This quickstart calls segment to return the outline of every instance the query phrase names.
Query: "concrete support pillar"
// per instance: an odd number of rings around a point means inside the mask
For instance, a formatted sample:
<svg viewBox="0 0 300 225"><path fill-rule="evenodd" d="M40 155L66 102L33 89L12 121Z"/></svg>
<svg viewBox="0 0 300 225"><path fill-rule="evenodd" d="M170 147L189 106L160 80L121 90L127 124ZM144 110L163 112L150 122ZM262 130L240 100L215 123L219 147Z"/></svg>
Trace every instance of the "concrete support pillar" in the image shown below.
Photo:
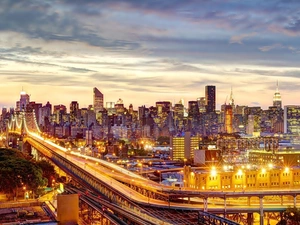
<svg viewBox="0 0 300 225"><path fill-rule="evenodd" d="M260 225L264 225L264 219L263 204L263 197L261 196L259 197L260 209Z"/></svg>
<svg viewBox="0 0 300 225"><path fill-rule="evenodd" d="M227 209L226 202L226 195L224 198L224 218L226 218L226 213Z"/></svg>
<svg viewBox="0 0 300 225"><path fill-rule="evenodd" d="M247 225L253 225L254 220L253 217L253 213L247 213Z"/></svg>
<svg viewBox="0 0 300 225"><path fill-rule="evenodd" d="M204 210L203 208L204 212L207 212L208 206L208 199L207 198L203 198L203 204Z"/></svg>
<svg viewBox="0 0 300 225"><path fill-rule="evenodd" d="M252 197L248 197L247 200L247 205L250 206L250 198Z"/></svg>
<svg viewBox="0 0 300 225"><path fill-rule="evenodd" d="M100 220L100 224L103 225L104 225L104 218L102 214L101 215Z"/></svg>

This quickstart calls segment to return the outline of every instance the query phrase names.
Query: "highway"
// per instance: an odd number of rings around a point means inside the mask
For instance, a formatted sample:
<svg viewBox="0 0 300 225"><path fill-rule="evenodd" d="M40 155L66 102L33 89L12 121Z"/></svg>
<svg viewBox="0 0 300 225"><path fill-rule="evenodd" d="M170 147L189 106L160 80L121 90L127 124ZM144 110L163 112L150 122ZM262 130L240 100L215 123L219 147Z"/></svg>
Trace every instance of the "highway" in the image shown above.
<svg viewBox="0 0 300 225"><path fill-rule="evenodd" d="M123 184L119 181L129 184L133 184L154 192L162 192L170 194L188 196L192 197L195 196L203 198L209 198L207 210L209 212L224 212L224 204L215 204L213 198L223 198L254 197L263 196L286 195L295 195L300 194L298 190L289 189L285 190L274 190L230 191L220 191L198 190L186 188L183 190L179 190L179 188L171 187L159 184L127 170L115 164L102 160L68 151L64 148L55 144L49 140L47 140L34 133L29 133L30 137L36 141L50 148L78 166L91 174L109 185L113 188L121 192L133 201L139 204L148 205L155 207L161 207L196 210L203 209L203 202L196 202L192 201L191 203L173 202L150 198L132 189L128 186ZM231 202L226 205L226 212L259 212L260 208L260 204L254 204L248 205L241 202ZM281 205L279 201L276 205L273 201L264 200L263 207L265 212L271 212L285 209L289 206L293 206L293 201L289 204Z"/></svg>

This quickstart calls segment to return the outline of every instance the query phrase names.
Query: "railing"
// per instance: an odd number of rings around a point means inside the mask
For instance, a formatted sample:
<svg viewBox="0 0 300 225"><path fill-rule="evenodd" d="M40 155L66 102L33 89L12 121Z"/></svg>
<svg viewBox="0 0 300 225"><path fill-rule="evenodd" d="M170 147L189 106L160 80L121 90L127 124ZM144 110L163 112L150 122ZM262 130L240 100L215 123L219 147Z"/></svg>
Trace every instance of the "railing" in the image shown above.
<svg viewBox="0 0 300 225"><path fill-rule="evenodd" d="M241 224L232 221L223 217L222 217L205 212L199 211L199 220L200 224L207 225L215 224L224 225L239 225ZM217 223L215 222L218 221Z"/></svg>

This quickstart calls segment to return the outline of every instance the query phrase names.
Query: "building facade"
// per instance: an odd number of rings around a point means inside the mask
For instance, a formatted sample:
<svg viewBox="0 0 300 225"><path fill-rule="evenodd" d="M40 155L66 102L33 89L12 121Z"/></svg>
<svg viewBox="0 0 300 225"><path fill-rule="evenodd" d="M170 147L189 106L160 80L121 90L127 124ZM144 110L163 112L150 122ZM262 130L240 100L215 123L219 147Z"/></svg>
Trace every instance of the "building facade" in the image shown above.
<svg viewBox="0 0 300 225"><path fill-rule="evenodd" d="M172 148L171 151L171 158L174 160L194 159L194 151L199 149L199 142L200 138L197 136L191 136L191 132L187 132L183 135L185 136L177 137L172 137L170 143Z"/></svg>
<svg viewBox="0 0 300 225"><path fill-rule="evenodd" d="M300 132L300 106L298 105L288 105L284 107L284 133L293 134L299 134Z"/></svg>
<svg viewBox="0 0 300 225"><path fill-rule="evenodd" d="M96 114L100 111L103 111L104 107L104 102L103 104L104 97L102 93L95 87L94 86L93 93L93 104L94 110Z"/></svg>
<svg viewBox="0 0 300 225"><path fill-rule="evenodd" d="M210 86L205 86L205 90L206 112L207 113L215 112L216 106L216 86L214 86L208 85Z"/></svg>

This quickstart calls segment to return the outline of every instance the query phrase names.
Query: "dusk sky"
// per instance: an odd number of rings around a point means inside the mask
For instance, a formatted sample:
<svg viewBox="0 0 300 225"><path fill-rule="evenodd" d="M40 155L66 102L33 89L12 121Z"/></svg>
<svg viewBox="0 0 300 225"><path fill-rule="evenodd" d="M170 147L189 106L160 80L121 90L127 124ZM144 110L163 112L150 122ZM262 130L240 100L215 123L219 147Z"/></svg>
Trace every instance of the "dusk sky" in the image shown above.
<svg viewBox="0 0 300 225"><path fill-rule="evenodd" d="M177 103L181 98L186 102L204 96L205 85L216 85L218 107L228 99L232 86L236 105L260 106L266 108L272 104L272 99L278 79L283 105L300 104L300 0L294 0L181 0L132 0L128 1L114 0L25 0L0 0L0 79L0 106L13 107L19 99L22 88L31 96L31 101L45 104L48 100L54 105L63 104L69 107L70 101L77 100L80 107L86 107L93 102L92 87L97 87L104 95L104 102L115 102L122 97L126 108L131 102L136 110L139 105L152 106L157 101L167 100Z"/></svg>

